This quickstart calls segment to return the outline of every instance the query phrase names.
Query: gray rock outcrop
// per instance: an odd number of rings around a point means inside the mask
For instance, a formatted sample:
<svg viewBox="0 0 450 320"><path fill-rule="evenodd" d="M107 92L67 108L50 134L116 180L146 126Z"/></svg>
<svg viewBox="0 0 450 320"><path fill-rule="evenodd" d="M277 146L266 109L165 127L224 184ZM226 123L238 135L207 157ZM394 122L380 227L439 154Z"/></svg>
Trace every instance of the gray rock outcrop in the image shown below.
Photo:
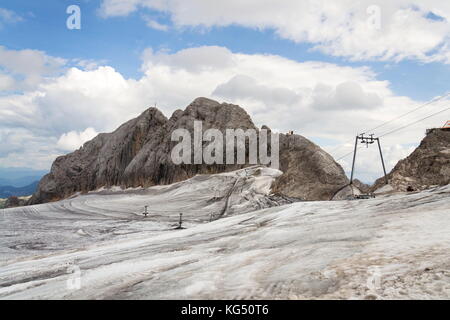
<svg viewBox="0 0 450 320"><path fill-rule="evenodd" d="M299 198L305 200L331 200L337 191L350 182L342 168L328 153L312 142L300 135L293 134L289 135L280 134L280 169L284 174L276 180L273 186L273 191L289 197Z"/></svg>
<svg viewBox="0 0 450 320"><path fill-rule="evenodd" d="M370 185L366 184L362 182L358 179L354 179L352 183L353 183L353 187L354 185L360 192L364 193L368 193L370 190Z"/></svg>
<svg viewBox="0 0 450 320"><path fill-rule="evenodd" d="M51 172L42 178L37 191L30 200L29 204L35 204L59 200L70 196L77 192L85 192L115 185L123 187L147 187L155 185L168 184L184 180L199 174L210 174L240 169L249 165L223 165L189 164L175 165L171 159L171 151L178 142L171 141L171 134L175 129L184 128L193 133L194 120L202 120L203 131L213 127L223 132L228 128L254 129L258 130L245 110L236 105L221 103L205 98L198 98L183 111L178 109L168 120L157 108L150 108L137 117L125 123L112 133L102 133L74 152L57 158L52 165ZM280 134L280 170L285 173L274 183L273 191L281 195L308 200L330 200L336 191L349 182L343 170L324 150L300 135L288 135Z"/></svg>
<svg viewBox="0 0 450 320"><path fill-rule="evenodd" d="M400 161L388 175L389 186L385 186L385 182L384 177L378 179L370 189L374 191L378 190L397 191L418 191L427 189L433 186L441 186L450 184L450 130L440 129L435 129L430 131L411 155Z"/></svg>

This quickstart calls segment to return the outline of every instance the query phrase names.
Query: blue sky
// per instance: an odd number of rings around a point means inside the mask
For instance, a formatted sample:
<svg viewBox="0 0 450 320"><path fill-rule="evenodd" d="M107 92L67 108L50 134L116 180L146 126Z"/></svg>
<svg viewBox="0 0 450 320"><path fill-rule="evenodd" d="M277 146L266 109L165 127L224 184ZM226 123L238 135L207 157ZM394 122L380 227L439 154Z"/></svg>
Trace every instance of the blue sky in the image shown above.
<svg viewBox="0 0 450 320"><path fill-rule="evenodd" d="M338 157L352 148L347 142L359 131L395 117L449 90L450 76L450 5L434 0L429 1L409 0L379 1L374 11L371 0L330 2L304 0L266 1L261 6L259 1L141 0L46 0L40 1L18 0L3 0L0 5L0 135L3 145L0 149L0 167L32 167L38 169L48 169L56 156L72 151L100 132L110 131L156 102L168 117L176 108L183 108L197 96L204 96L241 105L248 111L257 125L267 124L278 131L293 130L306 136L327 150L339 150L333 156ZM384 144L389 169L419 143L426 127L438 125L450 116L446 114L410 131L388 139ZM81 10L81 30L69 30L66 26L68 5L78 5ZM380 25L374 29L369 23L374 16ZM377 177L378 172L368 172L366 181ZM341 163L347 171L349 164L345 158ZM424 109L416 118L427 114L431 110ZM379 9L379 17L370 13Z"/></svg>
<svg viewBox="0 0 450 320"><path fill-rule="evenodd" d="M391 81L393 91L399 95L406 95L418 100L428 100L447 91L450 80L450 67L441 63L423 63L415 61L385 62L369 61L353 62L346 58L330 56L312 49L312 44L294 42L280 37L272 29L258 30L237 26L201 28L191 27L161 31L146 27L145 22L142 18L143 14L155 17L160 23L170 25L170 15L148 9L134 12L125 17L102 18L99 13L100 1L48 0L40 1L18 0L3 0L1 7L14 11L23 18L23 22L13 24L0 30L1 45L17 50L30 48L44 51L49 55L72 59L76 58L103 61L112 66L127 77L138 78L142 75L140 68L140 56L143 50L148 47L172 51L177 51L184 48L206 45L215 45L227 47L232 51L253 54L257 53L274 54L298 61L309 61L314 60L352 66L369 66L378 74L380 79ZM68 15L65 11L67 7L73 4L79 5L82 13L82 30L68 30L65 26Z"/></svg>

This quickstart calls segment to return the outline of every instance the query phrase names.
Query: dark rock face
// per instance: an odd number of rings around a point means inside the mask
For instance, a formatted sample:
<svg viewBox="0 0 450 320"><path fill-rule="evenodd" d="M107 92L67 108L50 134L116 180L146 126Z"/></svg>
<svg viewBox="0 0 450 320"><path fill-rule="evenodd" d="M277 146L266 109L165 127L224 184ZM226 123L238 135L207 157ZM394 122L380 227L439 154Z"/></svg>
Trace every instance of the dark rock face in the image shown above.
<svg viewBox="0 0 450 320"><path fill-rule="evenodd" d="M409 156L405 159L399 161L392 171L388 175L389 184L394 191L418 191L426 189L432 186L440 186L450 184L450 130L445 130L437 129L431 131L422 141L418 148ZM383 177L375 182L371 189L376 190L383 186L385 182Z"/></svg>
<svg viewBox="0 0 450 320"><path fill-rule="evenodd" d="M18 198L17 196L10 196L6 201L4 205L4 208L10 208L22 206L26 205L26 200Z"/></svg>
<svg viewBox="0 0 450 320"><path fill-rule="evenodd" d="M353 185L359 190L363 193L368 193L370 190L370 185L364 183L357 179L354 179L353 181Z"/></svg>
<svg viewBox="0 0 450 320"><path fill-rule="evenodd" d="M337 191L350 182L342 168L331 156L318 146L302 136L298 135L288 135L280 134L280 169L284 174L276 180L273 186L273 191L279 194L304 200L331 200Z"/></svg>
<svg viewBox="0 0 450 320"><path fill-rule="evenodd" d="M175 129L184 128L193 134L194 120L202 121L204 131L211 128L218 129L223 132L227 129L257 129L248 114L240 106L218 102L204 98L198 98L183 111L177 109L169 120L157 109L151 107L138 117L127 122L111 133L100 134L74 152L56 159L49 174L43 177L36 192L30 200L29 204L35 204L58 200L68 197L77 192L85 192L115 185L126 187L148 186L178 182L200 174L210 174L240 169L249 165L223 165L189 164L175 165L171 159L171 151L178 142L171 141L171 134ZM295 197L307 200L329 200L335 191L349 182L343 170L328 154L311 142L299 135L280 135L280 168L284 173L275 184L274 192L291 197Z"/></svg>

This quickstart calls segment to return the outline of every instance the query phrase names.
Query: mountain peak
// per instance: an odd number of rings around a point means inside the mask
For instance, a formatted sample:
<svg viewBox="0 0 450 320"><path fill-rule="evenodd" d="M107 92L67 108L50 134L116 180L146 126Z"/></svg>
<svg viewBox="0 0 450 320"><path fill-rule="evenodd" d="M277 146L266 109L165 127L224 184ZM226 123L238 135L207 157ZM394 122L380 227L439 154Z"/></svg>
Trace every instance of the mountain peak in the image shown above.
<svg viewBox="0 0 450 320"><path fill-rule="evenodd" d="M52 166L51 172L41 180L37 191L29 202L33 204L63 199L77 192L86 192L103 187L117 186L128 187L147 187L155 185L168 184L184 180L199 174L208 174L239 170L251 164L192 164L175 165L171 158L171 151L175 144L171 139L171 134L175 129L184 128L192 132L195 121L202 121L203 130L214 128L223 132L227 129L257 129L248 113L239 106L215 101L204 97L196 98L185 110L176 110L169 120L155 107L149 108L138 117L130 120L111 133L102 134L85 144L82 149L56 159ZM274 186L274 190L282 195L308 200L329 200L337 190L348 182L343 169L323 150L305 138L297 135L287 136L279 134L281 169L285 173Z"/></svg>
<svg viewBox="0 0 450 320"><path fill-rule="evenodd" d="M209 98L203 97L198 97L189 105L209 105L216 106L214 105L219 105L221 104L217 101Z"/></svg>

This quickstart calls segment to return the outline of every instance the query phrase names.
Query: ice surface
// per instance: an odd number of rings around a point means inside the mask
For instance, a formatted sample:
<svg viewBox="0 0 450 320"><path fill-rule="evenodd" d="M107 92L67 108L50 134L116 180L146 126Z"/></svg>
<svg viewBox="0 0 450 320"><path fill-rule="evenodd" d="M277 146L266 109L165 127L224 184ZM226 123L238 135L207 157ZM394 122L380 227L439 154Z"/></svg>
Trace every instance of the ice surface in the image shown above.
<svg viewBox="0 0 450 320"><path fill-rule="evenodd" d="M174 185L147 189L116 191L105 190L50 204L4 210L0 224L0 298L71 299L209 299L300 299L311 298L358 299L418 299L450 298L450 209L450 186L417 193L384 196L368 200L321 202L301 202L269 208L270 181L280 173L252 168L238 172L198 177ZM69 285L74 278L73 267L79 268L80 288ZM173 231L182 211L186 229ZM145 219L141 214L144 205L149 205L149 216Z"/></svg>
<svg viewBox="0 0 450 320"><path fill-rule="evenodd" d="M384 185L376 190L375 191L374 193L376 194L380 194L394 191L394 189L391 185L387 184L385 185Z"/></svg>
<svg viewBox="0 0 450 320"><path fill-rule="evenodd" d="M169 231L178 226L179 214L183 213L183 226L188 227L216 220L226 216L253 211L277 204L277 197L269 198L271 182L282 172L269 168L252 167L234 172L214 175L199 175L186 181L167 186L158 186L146 189L138 188L122 190L118 186L107 189L103 188L85 195L77 195L63 201L34 206L3 210L0 223L0 261L24 255L48 253L61 250L74 248L102 241L128 237L134 234L156 234ZM144 206L148 206L148 216L144 217Z"/></svg>

